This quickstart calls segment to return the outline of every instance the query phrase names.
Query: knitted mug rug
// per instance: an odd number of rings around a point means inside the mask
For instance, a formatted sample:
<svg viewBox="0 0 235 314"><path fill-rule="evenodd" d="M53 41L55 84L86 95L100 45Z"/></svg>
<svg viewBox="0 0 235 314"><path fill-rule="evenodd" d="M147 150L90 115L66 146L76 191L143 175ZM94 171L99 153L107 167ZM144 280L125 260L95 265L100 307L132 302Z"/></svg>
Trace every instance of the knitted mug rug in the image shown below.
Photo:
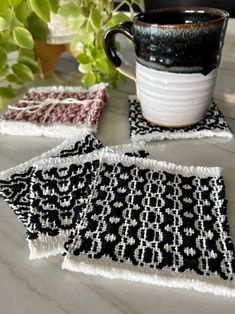
<svg viewBox="0 0 235 314"><path fill-rule="evenodd" d="M140 103L135 96L129 96L129 120L131 141L135 142L140 140L148 142L157 140L172 139L191 139L207 137L221 137L232 138L233 136L227 123L225 119L215 103L210 106L204 119L198 123L189 127L177 128L163 127L153 124L149 122L142 116Z"/></svg>
<svg viewBox="0 0 235 314"><path fill-rule="evenodd" d="M94 275L99 275L113 279L120 278L168 287L193 289L203 292L208 292L220 295L235 297L235 251L231 240L226 212L225 187L219 168L178 166L174 164L147 159L134 158L115 154L102 154L96 175L92 183L91 190L84 204L75 229L65 246L67 252L62 267L69 270Z"/></svg>
<svg viewBox="0 0 235 314"><path fill-rule="evenodd" d="M82 209L84 200L88 197L92 180L96 175L97 165L99 165L99 156L104 153L103 149L96 150L89 154L64 158L48 158L34 163L34 171L31 177L30 188L30 208L28 217L27 232L27 236L30 252L30 259L40 258L60 254L64 252L64 245L74 227ZM136 144L107 147L105 150L111 152L115 152L120 155L124 154L128 156L137 156L143 158L147 157L148 153L143 150L143 143Z"/></svg>
<svg viewBox="0 0 235 314"><path fill-rule="evenodd" d="M99 118L103 109L107 97L106 84L98 84L87 90L81 87L60 86L42 87L31 88L20 100L15 106L8 106L8 111L0 116L0 133L14 135L41 136L65 138L77 134L81 129L85 128L92 132L97 132Z"/></svg>
<svg viewBox="0 0 235 314"><path fill-rule="evenodd" d="M32 175L34 171L33 163L41 159L46 160L44 159L48 157L65 158L69 156L76 156L89 153L95 150L102 148L104 146L95 137L87 132L83 131L81 133L66 140L61 144L45 153L17 166L12 168L5 171L0 172L0 195L5 201L26 227L28 222L28 218L30 202L29 203L30 189L30 184Z"/></svg>

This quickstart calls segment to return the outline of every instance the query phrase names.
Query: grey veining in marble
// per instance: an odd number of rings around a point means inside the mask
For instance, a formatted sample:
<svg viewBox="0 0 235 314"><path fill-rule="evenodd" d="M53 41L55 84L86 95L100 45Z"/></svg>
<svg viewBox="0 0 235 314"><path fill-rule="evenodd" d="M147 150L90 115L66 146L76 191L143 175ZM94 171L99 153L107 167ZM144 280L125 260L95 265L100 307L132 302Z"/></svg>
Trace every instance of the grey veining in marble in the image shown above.
<svg viewBox="0 0 235 314"><path fill-rule="evenodd" d="M234 313L235 300L191 291L163 288L120 280L111 280L97 277L93 277L61 270L62 257L56 257L45 260L28 261L29 254L25 237L25 231L22 225L4 202L0 200L0 314L7 314L92 314L153 314L157 313L166 314L182 314L186 313L195 314L203 313L208 314L227 314ZM196 140L163 141L147 144L153 158L174 162L180 164L208 166L220 166L224 168L223 173L226 186L226 194L228 201L228 214L232 237L235 243L235 139L207 138ZM128 81L116 90L110 90L108 103L102 116L97 137L106 145L129 143L128 114L127 98L129 93L134 93L135 89L134 84ZM0 136L0 170L6 169L29 159L51 148L62 141L58 139L27 137ZM75 85L79 78L77 72L63 74L58 72L45 82L38 80L36 85L45 84L60 84ZM228 117L228 121L235 134L235 120ZM230 21L230 28L235 29Z"/></svg>

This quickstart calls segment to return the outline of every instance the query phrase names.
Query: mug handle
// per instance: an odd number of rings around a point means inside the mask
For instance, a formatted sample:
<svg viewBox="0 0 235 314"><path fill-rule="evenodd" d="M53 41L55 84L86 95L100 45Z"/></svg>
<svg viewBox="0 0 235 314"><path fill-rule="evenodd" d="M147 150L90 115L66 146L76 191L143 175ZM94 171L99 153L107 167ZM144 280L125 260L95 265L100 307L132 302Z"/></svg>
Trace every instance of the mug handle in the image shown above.
<svg viewBox="0 0 235 314"><path fill-rule="evenodd" d="M104 46L106 54L110 62L116 67L119 72L126 76L135 81L136 80L135 71L135 67L130 64L121 57L121 59L118 55L117 50L115 46L115 38L114 36L118 33L122 34L132 41L133 41L132 28L132 22L124 22L114 27L107 30L104 37Z"/></svg>

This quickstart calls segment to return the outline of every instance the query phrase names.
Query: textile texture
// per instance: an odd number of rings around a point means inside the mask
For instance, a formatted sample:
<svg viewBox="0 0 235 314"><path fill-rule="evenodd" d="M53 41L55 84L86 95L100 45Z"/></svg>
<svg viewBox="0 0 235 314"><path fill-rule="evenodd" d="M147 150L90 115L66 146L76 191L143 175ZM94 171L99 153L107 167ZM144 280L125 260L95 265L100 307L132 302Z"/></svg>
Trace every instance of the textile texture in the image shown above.
<svg viewBox="0 0 235 314"><path fill-rule="evenodd" d="M7 112L0 116L0 133L4 134L41 136L40 135L66 138L77 133L81 128L85 128L96 133L98 125L98 122L106 100L107 96L106 88L105 84L99 84L87 90L80 87L69 87L57 86L32 88L29 92L25 94L15 106L9 106Z"/></svg>
<svg viewBox="0 0 235 314"><path fill-rule="evenodd" d="M89 154L82 155L81 158L76 156L64 158L47 158L46 162L43 160L34 163L34 172L32 175L30 185L30 210L28 218L27 231L27 238L29 245L31 259L45 257L58 254L64 252L64 244L67 240L82 210L83 204L90 193L91 182L96 175L99 157L105 150L96 150ZM148 153L141 149L142 143L135 146L131 145L114 146L106 149L115 152L121 155L126 154L130 156L147 157ZM83 162L84 158L88 161Z"/></svg>
<svg viewBox="0 0 235 314"><path fill-rule="evenodd" d="M111 278L122 278L159 285L188 288L225 295L235 296L234 274L235 268L235 257L233 244L229 235L228 222L226 214L226 205L224 183L218 168L184 167L157 161L107 155L101 158L96 177L93 181L91 189L83 210L77 220L77 227L66 244L67 254L63 264L63 268L95 275L101 275Z"/></svg>
<svg viewBox="0 0 235 314"><path fill-rule="evenodd" d="M170 128L158 126L151 123L144 119L141 112L141 108L140 103L135 96L129 96L129 115L130 135L133 142L141 140L147 142L159 140L170 139L190 139L208 137L223 137L232 138L233 136L225 119L215 103L210 106L204 119L197 124L188 127L180 128Z"/></svg>

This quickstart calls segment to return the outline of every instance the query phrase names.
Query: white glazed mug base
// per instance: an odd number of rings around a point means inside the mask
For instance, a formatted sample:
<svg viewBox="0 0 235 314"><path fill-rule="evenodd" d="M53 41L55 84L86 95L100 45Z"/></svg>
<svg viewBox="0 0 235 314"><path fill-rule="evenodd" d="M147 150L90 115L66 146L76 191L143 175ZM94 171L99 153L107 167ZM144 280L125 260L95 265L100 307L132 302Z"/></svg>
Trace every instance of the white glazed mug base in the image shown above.
<svg viewBox="0 0 235 314"><path fill-rule="evenodd" d="M197 123L203 119L211 102L216 79L217 69L212 70L207 76L200 73L174 73L161 71L144 66L137 62L136 63L136 82L137 96L140 102L143 117L147 120L154 124L167 127L183 127L192 125Z"/></svg>

